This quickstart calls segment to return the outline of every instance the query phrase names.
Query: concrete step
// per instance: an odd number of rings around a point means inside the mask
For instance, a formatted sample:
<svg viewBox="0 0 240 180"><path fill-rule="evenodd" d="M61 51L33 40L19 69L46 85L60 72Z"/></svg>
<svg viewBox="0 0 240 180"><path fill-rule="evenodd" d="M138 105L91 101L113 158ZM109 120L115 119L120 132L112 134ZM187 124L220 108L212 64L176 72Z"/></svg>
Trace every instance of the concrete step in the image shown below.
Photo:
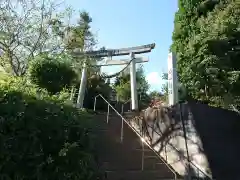
<svg viewBox="0 0 240 180"><path fill-rule="evenodd" d="M123 142L120 141L121 133L121 123L118 122L122 120L117 119L112 120L112 118L109 122L109 124L104 123L103 125L99 125L101 128L98 129L99 133L99 136L104 136L103 139L106 140L106 138L107 138L115 143L120 143L126 151L131 150L137 150L141 151L142 149L142 143L140 139L130 127L124 123L124 129L123 136L124 134ZM149 155L155 155L155 153L151 150L147 147L149 146L144 145L145 155L146 153ZM110 143L109 142L109 147L110 149L114 148L115 144L114 144ZM111 144L112 144L112 148L111 145Z"/></svg>
<svg viewBox="0 0 240 180"><path fill-rule="evenodd" d="M173 180L174 178L174 176L170 177L168 176L162 175L161 171L106 171L106 178L110 180L161 180Z"/></svg>
<svg viewBox="0 0 240 180"><path fill-rule="evenodd" d="M144 150L143 150L140 148L134 149L136 153L142 153L142 151L144 151L144 155L147 157L154 157L152 156L157 157L158 157L155 152L150 149L145 145Z"/></svg>
<svg viewBox="0 0 240 180"><path fill-rule="evenodd" d="M100 164L107 170L115 170L119 169L122 170L126 169L131 170L141 170L142 168L142 155L143 157L142 151L130 148L129 146L125 146L124 144L116 143L110 145L110 143L108 144L102 144L101 149L98 150ZM149 150L147 151L145 146L144 157L144 170L153 170L158 169L165 173L172 173L169 169L159 157Z"/></svg>
<svg viewBox="0 0 240 180"><path fill-rule="evenodd" d="M95 121L97 121L99 122L95 124L98 124L97 127L99 130L109 130L109 134L111 134L111 136L119 137L119 141L121 136L122 119L119 117L110 117L108 122L107 124L106 120L101 120L101 117L98 118L97 117ZM130 127L124 122L123 123L123 128L124 142L128 142L131 143L133 139L139 141L140 138L136 135ZM139 142L138 145L139 147Z"/></svg>
<svg viewBox="0 0 240 180"><path fill-rule="evenodd" d="M121 128L122 120L122 118L116 114L112 114L112 115L110 114L108 118L108 125L113 126L117 126L115 127ZM97 121L101 121L105 123L107 123L107 114L103 114L101 115L96 115L96 117L94 119ZM124 117L127 122L130 122L131 119L126 119L126 117Z"/></svg>
<svg viewBox="0 0 240 180"><path fill-rule="evenodd" d="M143 169L144 171L153 170L158 170L165 174L170 175L171 177L172 173L171 170L168 169L165 164L158 161L155 161L151 159L145 157L143 162L142 161L142 159L140 158L137 160L133 161L129 160L131 159L119 160L123 162L120 162L116 163L108 162L106 161L101 163L101 165L100 165L102 169L109 171L126 170L131 170L129 171L135 170L139 170L139 171ZM142 162L143 164L143 166L142 167Z"/></svg>

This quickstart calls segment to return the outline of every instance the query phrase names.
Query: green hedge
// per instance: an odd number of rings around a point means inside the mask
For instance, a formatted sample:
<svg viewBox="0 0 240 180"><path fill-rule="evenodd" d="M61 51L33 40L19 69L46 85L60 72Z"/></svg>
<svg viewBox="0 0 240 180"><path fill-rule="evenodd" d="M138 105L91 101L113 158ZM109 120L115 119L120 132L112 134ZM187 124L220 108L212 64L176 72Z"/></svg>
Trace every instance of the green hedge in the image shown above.
<svg viewBox="0 0 240 180"><path fill-rule="evenodd" d="M42 90L41 97L36 95L37 89L28 85L23 83L21 79L11 79L6 81L1 81L0 88L0 179L19 180L96 180L98 176L97 164L94 158L94 139L88 131L91 126L91 116L72 107L66 105L60 100L49 96L46 91Z"/></svg>

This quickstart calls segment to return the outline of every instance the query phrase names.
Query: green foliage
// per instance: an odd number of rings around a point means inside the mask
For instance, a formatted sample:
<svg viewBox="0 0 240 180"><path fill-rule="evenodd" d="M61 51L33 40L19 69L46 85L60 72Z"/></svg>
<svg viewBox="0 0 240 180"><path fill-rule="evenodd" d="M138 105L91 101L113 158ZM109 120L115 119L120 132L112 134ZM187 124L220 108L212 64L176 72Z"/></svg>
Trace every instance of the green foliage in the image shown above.
<svg viewBox="0 0 240 180"><path fill-rule="evenodd" d="M161 99L165 102L169 103L168 102L168 81L167 83L168 77L168 73L163 73L162 75L162 79L166 81L162 86L162 87L161 91L163 95Z"/></svg>
<svg viewBox="0 0 240 180"><path fill-rule="evenodd" d="M85 11L81 11L79 14L79 18L78 19L77 24L73 25L69 28L69 37L68 37L64 47L67 51L67 52L71 52L75 50L75 49L79 49L81 52L86 51L92 50L94 46L95 44L96 46L96 40L94 35L91 30L91 27L92 19L89 14L89 13ZM90 65L94 65L102 58L90 58L84 55L80 55L82 56L77 56L72 58L71 61L72 66L76 72L80 75L82 71L83 65L86 65L88 70L88 77L89 77L93 74L100 72L100 68L98 67L93 67ZM80 81L80 76L79 79Z"/></svg>
<svg viewBox="0 0 240 180"><path fill-rule="evenodd" d="M153 99L160 98L164 95L160 92L156 91L153 91L149 93L149 96Z"/></svg>
<svg viewBox="0 0 240 180"><path fill-rule="evenodd" d="M94 77L93 75L93 78L89 78L88 81L88 90L91 89L95 90L99 93L97 94L101 94L105 97L108 98L110 93L112 89L110 86L110 83L104 78L100 76Z"/></svg>
<svg viewBox="0 0 240 180"><path fill-rule="evenodd" d="M84 102L84 108L91 109L93 109L94 104L94 100L95 96L99 95L99 94L103 95L105 99L109 100L112 89L109 82L106 82L109 80L107 80L101 76L97 75L91 75L90 73L92 72L89 72L90 77L87 80L87 85L85 93ZM79 81L78 83L75 84L76 89L75 87L73 90L73 101L76 102L77 100L78 93L79 89L78 88L80 85ZM105 101L100 98L99 99L97 105L97 109L100 110L100 109L103 110L106 106Z"/></svg>
<svg viewBox="0 0 240 180"><path fill-rule="evenodd" d="M120 101L128 101L126 100L130 99L131 95L131 91L130 82L127 82L122 84L118 86L117 85L115 89L117 93L118 98L119 96Z"/></svg>
<svg viewBox="0 0 240 180"><path fill-rule="evenodd" d="M83 11L81 13L80 11L78 22L75 26L70 27L70 36L67 43L66 44L66 49L71 50L75 49L76 48L80 48L80 50L87 50L92 48L96 43L96 41L90 29L91 29L90 23L93 21L88 12L84 11Z"/></svg>
<svg viewBox="0 0 240 180"><path fill-rule="evenodd" d="M94 140L88 130L91 125L91 116L72 107L64 104L61 100L57 100L48 95L47 91L41 90L41 97L36 94L40 91L22 79L16 79L10 78L1 82L0 87L0 118L1 122L0 131L0 179L10 179L15 180L19 179L44 180L50 180L57 179L62 180L72 179L85 180L93 180L97 179L97 169L95 160L93 156Z"/></svg>
<svg viewBox="0 0 240 180"><path fill-rule="evenodd" d="M70 8L65 8L61 3L51 1L52 0L36 1L17 1L11 2L7 0L3 0L0 2L1 10L0 33L0 48L4 55L0 57L0 64L6 71L11 73L17 76L21 76L25 74L28 68L28 64L30 60L42 53L45 52L62 51L63 43L69 25L66 19L70 18L72 12ZM61 10L59 9L60 3L61 5Z"/></svg>
<svg viewBox="0 0 240 180"><path fill-rule="evenodd" d="M180 81L188 90L193 97L202 100L208 100L212 104L223 107L227 104L235 104L234 99L240 95L240 65L239 61L240 55L239 47L240 27L240 3L236 0L231 1L227 0L220 1L200 0L184 1L186 0L179 0L179 9L175 16L175 28L173 34L173 40L172 51L176 53L178 61L177 62ZM218 100L222 98L222 102ZM228 98L228 101L223 100Z"/></svg>
<svg viewBox="0 0 240 180"><path fill-rule="evenodd" d="M130 99L131 95L130 78L130 74L128 70L127 72L116 78L116 80L114 84L114 89L116 90L117 94L121 101L128 101L126 100ZM142 66L141 66L137 69L136 73L137 91L140 97L144 99L147 95L147 91L149 90L149 85L146 80L145 78L144 71Z"/></svg>
<svg viewBox="0 0 240 180"><path fill-rule="evenodd" d="M109 100L111 91L112 91L112 88L111 88L109 83L105 81L107 81L107 80L100 76L94 75L90 77L87 82L87 87L85 96L84 101L84 107L91 109L93 109L94 101L95 96L96 96L99 94L103 95L107 100ZM106 105L105 101L100 98L99 99L96 108L100 110L104 109L106 106Z"/></svg>
<svg viewBox="0 0 240 180"><path fill-rule="evenodd" d="M69 38L68 36L67 41L65 44L65 49L69 51L70 52L74 50L75 49L79 49L81 52L86 51L92 50L93 46L97 45L96 44L96 40L91 30L91 27L92 19L87 11L83 11L81 12L80 12L78 20L76 25L71 26L69 29ZM78 56L73 59L72 63L74 66L77 72L81 72L81 68L85 62L88 67L92 64L96 64L96 61L99 59L86 57L85 55L81 55L83 56ZM93 69L93 67L90 68Z"/></svg>
<svg viewBox="0 0 240 180"><path fill-rule="evenodd" d="M29 72L31 81L39 86L39 87L47 89L49 92L54 94L59 92L62 90L66 87L70 87L76 77L76 74L71 67L71 64L66 61L63 61L59 59L44 57L39 57L41 58L36 58L31 64L30 70Z"/></svg>

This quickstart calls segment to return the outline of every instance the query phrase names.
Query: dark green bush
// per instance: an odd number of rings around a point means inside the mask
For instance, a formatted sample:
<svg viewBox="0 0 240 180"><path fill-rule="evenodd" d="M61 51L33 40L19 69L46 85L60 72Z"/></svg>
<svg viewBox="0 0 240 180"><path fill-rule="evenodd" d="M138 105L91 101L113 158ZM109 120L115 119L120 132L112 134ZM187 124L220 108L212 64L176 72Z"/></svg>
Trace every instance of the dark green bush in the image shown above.
<svg viewBox="0 0 240 180"><path fill-rule="evenodd" d="M60 60L62 59L57 59L45 57L39 57L32 61L29 71L31 81L40 87L43 88L47 89L50 93L54 94L59 92L65 88L65 87L69 87L75 79L76 75L75 71L71 68L71 64L66 61Z"/></svg>
<svg viewBox="0 0 240 180"><path fill-rule="evenodd" d="M96 163L93 154L94 144L94 140L88 130L91 125L91 118L88 114L81 112L74 108L66 105L59 100L53 99L43 92L40 100L36 94L36 89L21 83L21 80L16 80L12 79L0 84L0 179L19 180L96 180L98 175Z"/></svg>

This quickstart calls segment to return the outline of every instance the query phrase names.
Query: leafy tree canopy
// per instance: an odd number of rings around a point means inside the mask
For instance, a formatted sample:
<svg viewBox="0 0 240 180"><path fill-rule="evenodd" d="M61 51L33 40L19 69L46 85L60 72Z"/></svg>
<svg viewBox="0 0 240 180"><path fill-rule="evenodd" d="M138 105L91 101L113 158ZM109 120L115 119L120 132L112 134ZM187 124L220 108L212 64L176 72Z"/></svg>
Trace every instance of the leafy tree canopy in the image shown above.
<svg viewBox="0 0 240 180"><path fill-rule="evenodd" d="M179 0L179 8L175 15L175 26L173 34L173 42L171 50L176 53L179 77L180 81L188 90L192 96L198 99L207 100L216 105L220 106L224 106L229 103L236 104L235 100L240 94L240 64L239 60L240 54L239 48L240 28L240 3L236 0L224 0L220 1L200 0L192 0L188 1L184 0ZM224 100L219 103L219 98Z"/></svg>
<svg viewBox="0 0 240 180"><path fill-rule="evenodd" d="M119 99L125 101L129 99L130 99L131 95L130 79L130 75L129 71L125 71L122 75L117 77L114 84L114 87L117 93L117 97L118 96L121 98ZM146 94L149 89L149 85L146 80L145 78L144 71L142 66L141 66L137 69L136 73L137 89L137 91L140 96L141 93L141 98L142 98L147 95Z"/></svg>
<svg viewBox="0 0 240 180"><path fill-rule="evenodd" d="M76 74L72 68L70 63L66 61L64 61L60 59L45 57L40 57L31 62L31 66L29 72L31 81L39 86L39 87L47 89L50 92L54 94L59 92L65 88L70 86L76 78Z"/></svg>

